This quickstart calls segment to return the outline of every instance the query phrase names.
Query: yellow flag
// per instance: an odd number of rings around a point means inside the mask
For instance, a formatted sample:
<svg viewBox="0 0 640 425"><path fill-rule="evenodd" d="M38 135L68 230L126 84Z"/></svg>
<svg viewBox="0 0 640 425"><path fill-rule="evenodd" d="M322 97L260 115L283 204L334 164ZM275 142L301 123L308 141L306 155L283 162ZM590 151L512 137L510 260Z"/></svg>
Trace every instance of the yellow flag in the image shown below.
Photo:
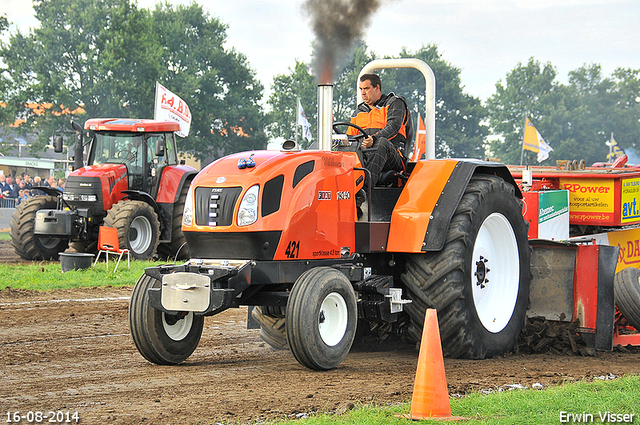
<svg viewBox="0 0 640 425"><path fill-rule="evenodd" d="M523 149L529 150L538 154L537 157L537 161L541 162L549 157L549 152L554 151L544 140L540 134L527 117L526 121L523 145Z"/></svg>

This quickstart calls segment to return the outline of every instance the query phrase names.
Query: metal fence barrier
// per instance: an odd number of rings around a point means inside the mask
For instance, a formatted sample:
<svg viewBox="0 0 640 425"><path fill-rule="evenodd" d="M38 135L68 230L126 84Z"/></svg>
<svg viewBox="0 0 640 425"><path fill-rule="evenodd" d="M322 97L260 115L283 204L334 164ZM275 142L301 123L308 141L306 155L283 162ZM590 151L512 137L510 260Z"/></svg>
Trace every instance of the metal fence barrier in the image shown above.
<svg viewBox="0 0 640 425"><path fill-rule="evenodd" d="M15 208L16 204L16 199L14 198L1 198L0 201L0 208Z"/></svg>

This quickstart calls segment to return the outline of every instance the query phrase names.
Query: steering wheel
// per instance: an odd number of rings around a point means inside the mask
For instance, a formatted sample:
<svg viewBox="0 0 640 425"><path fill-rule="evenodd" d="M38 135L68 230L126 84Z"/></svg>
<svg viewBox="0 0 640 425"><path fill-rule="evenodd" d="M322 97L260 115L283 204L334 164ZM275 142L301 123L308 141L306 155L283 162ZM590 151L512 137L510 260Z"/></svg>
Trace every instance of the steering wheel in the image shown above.
<svg viewBox="0 0 640 425"><path fill-rule="evenodd" d="M125 158L129 156L130 154L129 150L125 149L120 149L122 150L117 151L114 156L116 158Z"/></svg>
<svg viewBox="0 0 640 425"><path fill-rule="evenodd" d="M364 129L363 129L357 125L350 122L337 122L332 125L334 131L339 134L345 134L345 132L340 132L338 129L339 126L343 126L352 127L358 130L360 134L354 135L348 135L348 139L350 142L357 141L357 149L361 149L361 143L362 139L368 137Z"/></svg>
<svg viewBox="0 0 640 425"><path fill-rule="evenodd" d="M124 163L129 163L134 161L136 156L134 152L131 152L127 149L123 149L118 151L115 153L115 158L121 159Z"/></svg>

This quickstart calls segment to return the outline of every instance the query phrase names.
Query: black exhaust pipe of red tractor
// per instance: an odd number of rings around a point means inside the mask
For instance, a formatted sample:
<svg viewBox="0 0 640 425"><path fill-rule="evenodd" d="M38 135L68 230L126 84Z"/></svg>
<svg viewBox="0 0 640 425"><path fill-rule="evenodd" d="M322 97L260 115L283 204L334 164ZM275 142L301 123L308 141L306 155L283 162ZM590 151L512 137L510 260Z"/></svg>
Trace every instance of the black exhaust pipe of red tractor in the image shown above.
<svg viewBox="0 0 640 425"><path fill-rule="evenodd" d="M73 169L76 170L81 168L84 166L83 159L84 154L83 137L83 130L81 125L74 121L72 121L71 124L76 133L75 137L76 141L74 153L74 162Z"/></svg>

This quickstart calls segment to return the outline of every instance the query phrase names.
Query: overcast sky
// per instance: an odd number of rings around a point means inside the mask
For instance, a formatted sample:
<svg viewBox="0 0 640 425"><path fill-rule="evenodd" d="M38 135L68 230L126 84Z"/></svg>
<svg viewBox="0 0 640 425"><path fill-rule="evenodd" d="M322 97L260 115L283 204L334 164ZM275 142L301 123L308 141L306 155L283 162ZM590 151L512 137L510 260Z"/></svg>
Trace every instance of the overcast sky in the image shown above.
<svg viewBox="0 0 640 425"><path fill-rule="evenodd" d="M445 60L460 69L465 91L484 100L495 92L495 84L520 62L526 63L531 56L542 62L550 62L557 68L560 81L566 82L568 72L585 64L600 63L606 76L619 67L640 68L640 0L383 0L366 31L367 46L379 56L397 55L404 46L413 51L432 43L437 44ZM306 16L301 11L302 0L199 0L206 11L228 25L228 39L226 47L232 47L244 54L264 85L269 88L274 75L286 73L293 67L296 59L306 62L310 60L313 36ZM36 25L30 0L0 0L0 15L5 15L12 22L11 31L18 27L24 32ZM139 7L153 7L157 0L138 0ZM167 0L174 4L189 4L191 0Z"/></svg>

